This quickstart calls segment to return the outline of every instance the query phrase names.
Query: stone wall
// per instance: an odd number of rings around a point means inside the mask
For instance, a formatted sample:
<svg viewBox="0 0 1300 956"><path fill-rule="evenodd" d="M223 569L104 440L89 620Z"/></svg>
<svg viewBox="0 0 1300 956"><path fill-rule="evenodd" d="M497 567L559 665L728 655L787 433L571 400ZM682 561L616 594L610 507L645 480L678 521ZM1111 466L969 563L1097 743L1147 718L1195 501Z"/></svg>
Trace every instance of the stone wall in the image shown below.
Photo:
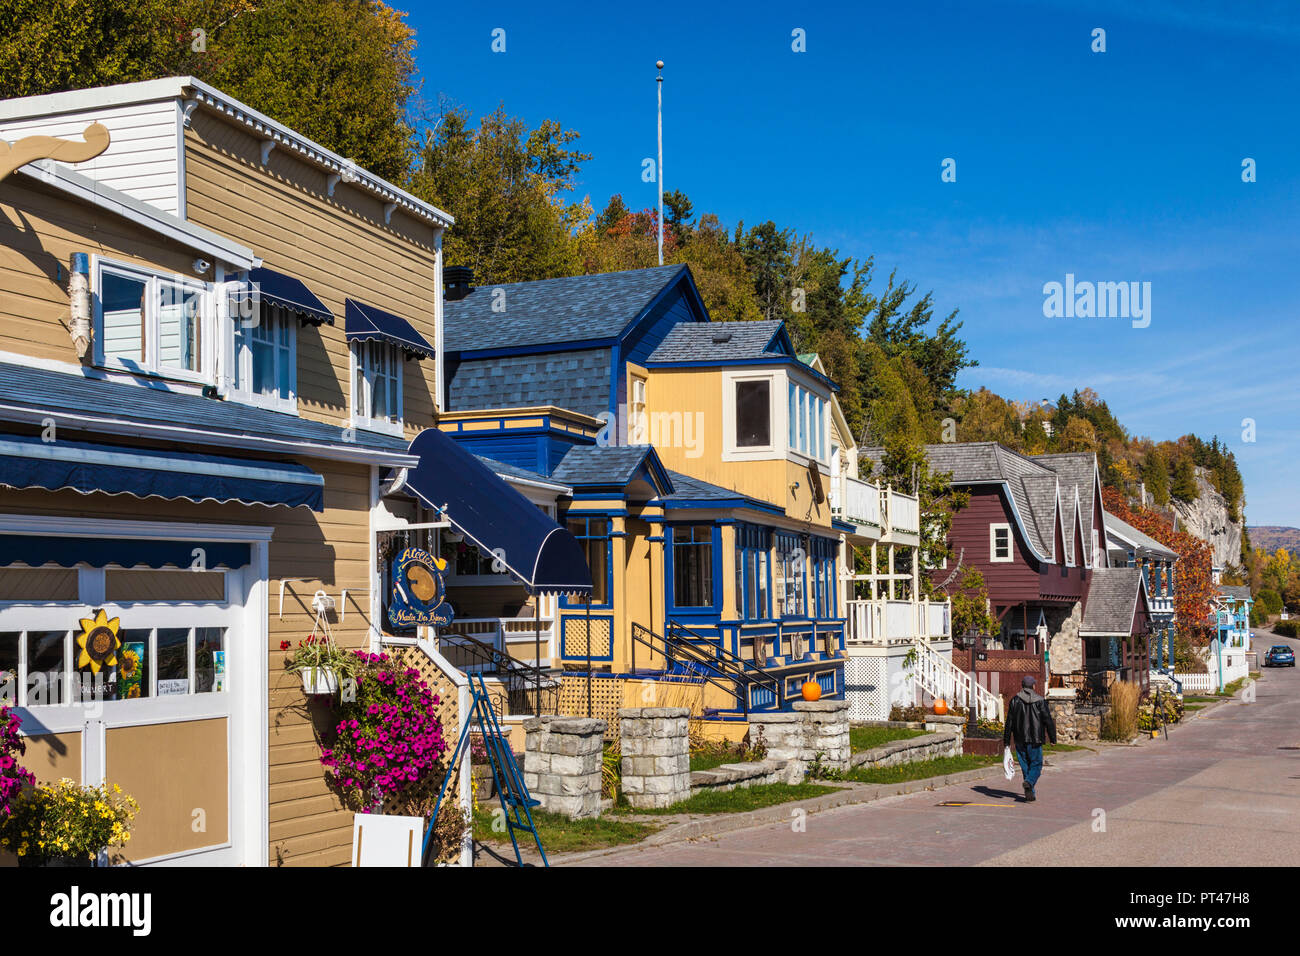
<svg viewBox="0 0 1300 956"><path fill-rule="evenodd" d="M706 770L690 773L690 785L692 793L729 791L737 788L775 783L788 782L789 769L787 761L769 758L759 761L725 764Z"/></svg>
<svg viewBox="0 0 1300 956"><path fill-rule="evenodd" d="M793 711L780 713L750 713L751 736L760 732L770 759L787 761L788 780L798 781L803 779L811 765L820 758L822 768L848 770L851 751L849 737L849 702L844 700L800 701L793 702Z"/></svg>
<svg viewBox="0 0 1300 956"><path fill-rule="evenodd" d="M670 806L689 798L692 784L689 745L689 710L685 708L656 707L619 709L622 792L629 804L636 808L657 808Z"/></svg>
<svg viewBox="0 0 1300 956"><path fill-rule="evenodd" d="M963 752L963 737L961 733L947 730L914 738L892 741L872 749L853 754L851 760L852 767L885 767L949 756L960 756Z"/></svg>
<svg viewBox="0 0 1300 956"><path fill-rule="evenodd" d="M524 784L543 809L576 819L598 816L601 811L603 737L608 723L602 719L555 716L525 719Z"/></svg>
<svg viewBox="0 0 1300 956"><path fill-rule="evenodd" d="M1105 704L1081 704L1072 696L1048 696L1048 703L1056 725L1058 742L1064 743L1082 740L1099 740L1101 724L1107 709Z"/></svg>
<svg viewBox="0 0 1300 956"><path fill-rule="evenodd" d="M1054 674L1063 674L1082 669L1084 665L1083 652L1083 643L1080 637L1080 631L1082 616L1082 605L1080 601L1071 605L1068 613L1052 608L1045 613L1045 623L1051 636L1049 644L1050 664L1050 672Z"/></svg>

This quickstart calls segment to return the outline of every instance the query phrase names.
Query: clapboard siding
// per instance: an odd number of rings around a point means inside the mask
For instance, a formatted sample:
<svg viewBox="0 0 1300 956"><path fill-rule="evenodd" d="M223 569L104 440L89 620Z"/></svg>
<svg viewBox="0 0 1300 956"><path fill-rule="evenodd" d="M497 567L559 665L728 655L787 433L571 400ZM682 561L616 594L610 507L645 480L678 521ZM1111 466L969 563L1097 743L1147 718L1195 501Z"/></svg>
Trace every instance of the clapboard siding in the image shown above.
<svg viewBox="0 0 1300 956"><path fill-rule="evenodd" d="M344 335L345 300L352 297L406 318L430 343L436 343L435 298L440 294L434 229L397 211L388 225L382 222L382 204L347 183L338 183L333 198L326 196L326 174L282 150L273 150L265 168L260 164L260 145L254 137L220 119L199 112L185 137L186 190L189 219L254 249L268 267L302 279L336 316L336 325L300 332L298 354L299 411L302 416L345 425L350 418L349 353ZM403 362L403 408L409 434L433 423L435 378L434 362Z"/></svg>
<svg viewBox="0 0 1300 956"><path fill-rule="evenodd" d="M972 487L969 504L954 515L950 537L954 557L961 555L962 566L978 568L984 575L990 599L995 606L1017 603L1038 598L1040 581L1038 566L1020 532L1001 488ZM991 562L990 557L990 524L1007 523L1011 525L1014 542L1014 560L1010 562ZM950 570L932 571L932 578L942 580L950 574Z"/></svg>
<svg viewBox="0 0 1300 956"><path fill-rule="evenodd" d="M90 253L149 268L181 274L189 273L194 253L112 213L88 207L40 182L18 173L0 182L0 350L43 359L79 363L68 330L69 306L67 269L72 252Z"/></svg>
<svg viewBox="0 0 1300 956"><path fill-rule="evenodd" d="M75 166L76 171L174 215L182 215L178 170L179 148L178 144L179 106L173 99L157 102L81 111L34 118L24 118L0 122L0 136L11 141L32 135L45 135L79 140L87 125L97 121L109 129L110 145L101 156Z"/></svg>

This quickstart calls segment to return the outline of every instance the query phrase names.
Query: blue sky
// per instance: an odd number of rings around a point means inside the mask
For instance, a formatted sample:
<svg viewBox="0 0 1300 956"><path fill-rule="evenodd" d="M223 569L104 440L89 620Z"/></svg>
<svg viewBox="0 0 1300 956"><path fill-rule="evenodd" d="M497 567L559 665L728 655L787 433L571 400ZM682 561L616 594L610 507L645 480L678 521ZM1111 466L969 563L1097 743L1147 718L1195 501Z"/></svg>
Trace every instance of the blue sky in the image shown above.
<svg viewBox="0 0 1300 956"><path fill-rule="evenodd" d="M673 3L581 7L511 3L411 11L426 99L444 94L479 115L500 103L532 124L551 117L582 134L581 147L592 155L579 187L598 209L617 192L635 209L654 205L655 186L641 181L641 160L655 154L655 59L665 59L665 189L684 189L698 210L716 212L727 226L773 219L855 257L875 256L880 282L892 268L933 295L940 314L958 307L977 366L960 383L1028 401L1093 386L1134 434L1170 439L1189 431L1228 440L1245 474L1249 523L1300 525L1292 467L1299 453L1297 307L1300 298L1300 138L1295 111L1300 69L1300 3L967 1L897 4ZM1151 282L1151 323L1146 329L1121 318L1044 318L1043 285L1069 273L1080 281ZM941 182L943 159L956 159L957 182ZM1257 161L1257 182L1241 182L1245 157ZM1092 30L1106 30L1106 53L1092 53ZM495 28L505 29L506 53L490 50ZM795 28L806 31L806 53L790 49ZM1241 440L1246 418L1256 422L1256 442Z"/></svg>

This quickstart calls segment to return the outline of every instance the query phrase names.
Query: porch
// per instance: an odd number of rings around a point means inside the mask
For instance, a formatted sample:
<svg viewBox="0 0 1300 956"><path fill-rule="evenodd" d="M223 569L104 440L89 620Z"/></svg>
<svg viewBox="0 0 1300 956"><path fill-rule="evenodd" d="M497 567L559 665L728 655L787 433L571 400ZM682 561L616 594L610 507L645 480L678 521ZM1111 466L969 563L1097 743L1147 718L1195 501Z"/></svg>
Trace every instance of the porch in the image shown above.
<svg viewBox="0 0 1300 956"><path fill-rule="evenodd" d="M856 525L861 536L887 541L894 534L914 538L919 535L919 499L887 487L882 488L873 483L844 475L831 479L829 497L833 516Z"/></svg>
<svg viewBox="0 0 1300 956"><path fill-rule="evenodd" d="M951 608L949 602L873 599L859 599L846 601L846 643L849 647L868 645L882 646L905 645L919 641L928 643L939 640L948 640L951 636Z"/></svg>

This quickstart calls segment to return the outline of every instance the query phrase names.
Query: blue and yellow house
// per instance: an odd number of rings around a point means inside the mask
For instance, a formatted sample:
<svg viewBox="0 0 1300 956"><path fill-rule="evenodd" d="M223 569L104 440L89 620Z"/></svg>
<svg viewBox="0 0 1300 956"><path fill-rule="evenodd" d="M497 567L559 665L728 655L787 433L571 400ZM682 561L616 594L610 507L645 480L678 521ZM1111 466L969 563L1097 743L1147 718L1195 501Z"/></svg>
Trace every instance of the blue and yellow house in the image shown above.
<svg viewBox="0 0 1300 956"><path fill-rule="evenodd" d="M678 266L475 288L466 272L449 269L444 335L445 390L440 428L475 454L569 490L558 502L559 517L585 550L593 580L592 602L561 598L554 608L550 661L572 677L594 673L623 682L615 697L632 704L656 699L644 685L673 680L698 685L707 709L731 714L786 706L812 680L828 698L844 694L847 539L864 528L833 513L845 427L833 404L836 387L815 362L800 361L782 321L712 323L687 266Z"/></svg>

